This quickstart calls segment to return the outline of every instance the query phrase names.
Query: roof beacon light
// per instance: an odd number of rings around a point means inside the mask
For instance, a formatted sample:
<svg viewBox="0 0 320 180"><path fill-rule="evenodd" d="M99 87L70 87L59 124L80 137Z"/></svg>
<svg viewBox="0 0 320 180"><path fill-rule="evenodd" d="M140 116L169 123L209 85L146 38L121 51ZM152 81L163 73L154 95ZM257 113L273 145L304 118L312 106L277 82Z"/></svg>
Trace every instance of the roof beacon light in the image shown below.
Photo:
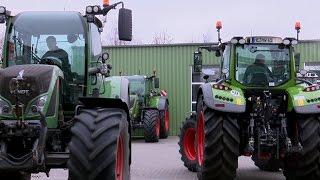
<svg viewBox="0 0 320 180"><path fill-rule="evenodd" d="M103 7L106 7L110 5L109 0L103 0Z"/></svg>
<svg viewBox="0 0 320 180"><path fill-rule="evenodd" d="M301 29L301 24L298 20L295 24L295 30L297 30L297 31Z"/></svg>
<svg viewBox="0 0 320 180"><path fill-rule="evenodd" d="M220 30L221 28L222 30L222 22L221 21L217 21L216 24L216 29Z"/></svg>
<svg viewBox="0 0 320 180"><path fill-rule="evenodd" d="M301 27L301 24L298 20L295 24L295 29L297 32L297 38L296 38L298 42L299 40L299 35Z"/></svg>

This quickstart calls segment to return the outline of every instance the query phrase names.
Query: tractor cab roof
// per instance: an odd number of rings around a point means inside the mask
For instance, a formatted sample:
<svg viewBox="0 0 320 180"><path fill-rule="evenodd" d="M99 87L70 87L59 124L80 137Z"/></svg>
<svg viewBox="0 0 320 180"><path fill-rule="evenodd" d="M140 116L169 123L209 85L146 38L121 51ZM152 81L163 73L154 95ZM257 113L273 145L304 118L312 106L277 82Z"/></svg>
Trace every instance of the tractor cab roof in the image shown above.
<svg viewBox="0 0 320 180"><path fill-rule="evenodd" d="M139 75L134 75L132 76L125 76L125 78L126 78L130 81L145 81L146 77L147 76Z"/></svg>
<svg viewBox="0 0 320 180"><path fill-rule="evenodd" d="M49 11L47 12L43 11L38 12L23 12L18 14L17 16L13 17L13 22L16 29L32 34L44 34L42 33L51 34L57 34L61 33L62 34L71 33L84 34L84 29L83 22L81 13L75 12L69 12ZM56 28L52 28L54 24ZM69 28L62 28L67 27Z"/></svg>

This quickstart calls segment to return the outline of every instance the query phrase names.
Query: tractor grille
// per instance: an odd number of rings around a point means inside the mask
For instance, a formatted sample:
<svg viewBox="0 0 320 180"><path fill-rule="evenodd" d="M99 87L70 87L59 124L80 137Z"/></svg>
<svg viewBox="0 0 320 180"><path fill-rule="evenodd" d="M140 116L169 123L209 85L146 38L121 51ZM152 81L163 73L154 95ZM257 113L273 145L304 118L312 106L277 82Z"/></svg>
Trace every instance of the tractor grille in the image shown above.
<svg viewBox="0 0 320 180"><path fill-rule="evenodd" d="M21 84L20 90L28 90L28 94L22 94L18 96L20 103L24 104L24 108L26 107L29 101L41 94L47 92L50 84L51 78L53 71L53 67L46 65L17 65L0 70L0 95L8 100L13 104L16 104L16 100L14 95L10 91L9 84L12 79L17 77L23 69L23 81Z"/></svg>

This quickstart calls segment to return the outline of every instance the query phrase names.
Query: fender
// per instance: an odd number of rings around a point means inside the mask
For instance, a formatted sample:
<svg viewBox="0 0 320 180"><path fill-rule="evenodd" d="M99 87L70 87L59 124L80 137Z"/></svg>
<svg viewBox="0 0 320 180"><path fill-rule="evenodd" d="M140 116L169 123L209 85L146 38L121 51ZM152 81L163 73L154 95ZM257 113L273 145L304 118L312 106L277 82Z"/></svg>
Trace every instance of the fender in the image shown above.
<svg viewBox="0 0 320 180"><path fill-rule="evenodd" d="M198 96L203 93L203 100L206 105L210 108L218 111L225 112L237 113L241 113L245 112L246 107L246 103L243 92L242 90L234 86L228 85L230 84L223 83L223 85L228 87L231 89L227 90L224 90L216 89L212 87L215 83L206 83L202 85L201 85L199 89Z"/></svg>
<svg viewBox="0 0 320 180"><path fill-rule="evenodd" d="M286 90L288 94L289 98L288 99L288 112L293 111L293 109L296 113L303 114L316 114L320 113L320 90L311 91L309 92L303 91L305 87L303 86L297 86L295 87L291 87Z"/></svg>
<svg viewBox="0 0 320 180"><path fill-rule="evenodd" d="M169 104L167 97L161 96L160 96L158 102L158 110L165 110L165 106L167 102Z"/></svg>

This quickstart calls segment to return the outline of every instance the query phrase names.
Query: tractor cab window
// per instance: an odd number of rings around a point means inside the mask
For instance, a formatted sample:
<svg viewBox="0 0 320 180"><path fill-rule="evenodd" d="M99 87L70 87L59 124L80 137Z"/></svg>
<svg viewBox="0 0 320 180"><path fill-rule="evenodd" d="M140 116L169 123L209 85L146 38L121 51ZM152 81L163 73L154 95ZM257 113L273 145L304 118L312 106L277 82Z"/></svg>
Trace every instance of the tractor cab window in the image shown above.
<svg viewBox="0 0 320 180"><path fill-rule="evenodd" d="M83 95L84 91L85 69L85 32L83 23L80 14L72 12L25 12L27 13L22 13L14 18L9 30L8 47L8 54L6 64L8 66L27 64L53 64L59 67L64 72L65 86L65 99L67 104L73 104L77 102L78 97Z"/></svg>
<svg viewBox="0 0 320 180"><path fill-rule="evenodd" d="M142 79L134 79L130 80L130 95L144 95L145 93L145 80L144 78Z"/></svg>
<svg viewBox="0 0 320 180"><path fill-rule="evenodd" d="M290 77L290 65L289 48L280 46L277 44L251 44L249 45L240 45L236 47L236 80L243 84L247 86L271 87L280 85L288 81Z"/></svg>
<svg viewBox="0 0 320 180"><path fill-rule="evenodd" d="M230 53L231 53L230 49L231 49L230 45L227 45L223 53L222 71L223 69L227 69L228 71L229 73L230 66ZM229 76L229 74L230 73L226 74L226 78L230 77Z"/></svg>

